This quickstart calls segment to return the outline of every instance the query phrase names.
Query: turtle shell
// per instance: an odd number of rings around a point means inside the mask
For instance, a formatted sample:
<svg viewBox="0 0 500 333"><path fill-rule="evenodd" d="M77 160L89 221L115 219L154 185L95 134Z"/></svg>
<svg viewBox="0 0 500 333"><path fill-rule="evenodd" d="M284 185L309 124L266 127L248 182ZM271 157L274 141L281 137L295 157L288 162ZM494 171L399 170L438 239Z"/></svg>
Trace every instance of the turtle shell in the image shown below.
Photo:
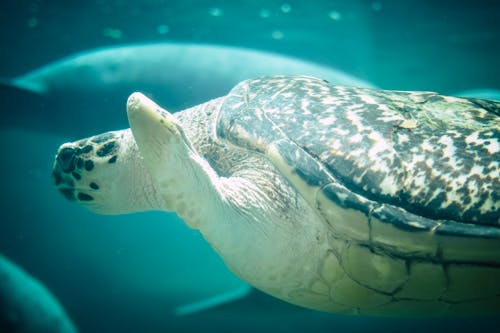
<svg viewBox="0 0 500 333"><path fill-rule="evenodd" d="M500 236L500 102L444 96L431 92L412 92L379 90L331 85L317 78L277 76L243 81L231 91L222 103L217 122L217 135L239 146L264 153L318 211L338 234L390 247L392 252L406 248L405 253L413 251L442 256L447 247L434 239L428 240L429 234L490 241L493 253L485 254L489 249L481 250L481 260L499 262ZM418 235L425 235L425 240L418 241ZM463 254L452 254L463 259Z"/></svg>

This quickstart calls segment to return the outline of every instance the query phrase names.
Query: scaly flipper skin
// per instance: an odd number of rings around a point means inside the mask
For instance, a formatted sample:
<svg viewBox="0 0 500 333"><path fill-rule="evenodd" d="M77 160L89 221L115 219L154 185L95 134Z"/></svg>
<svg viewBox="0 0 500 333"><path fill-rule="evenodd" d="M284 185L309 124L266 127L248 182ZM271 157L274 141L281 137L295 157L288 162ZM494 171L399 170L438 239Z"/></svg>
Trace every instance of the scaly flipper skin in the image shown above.
<svg viewBox="0 0 500 333"><path fill-rule="evenodd" d="M129 98L127 104L128 117L132 132L148 170L153 176L161 197L164 201L163 208L169 210L174 211L193 227L197 227L211 212L191 209L197 205L195 192L211 193L207 197L217 201L217 195L212 183L217 181L215 174L206 161L199 156L184 132L181 125L174 116L161 108L141 93L134 93ZM196 178L197 182L191 180Z"/></svg>
<svg viewBox="0 0 500 333"><path fill-rule="evenodd" d="M131 129L103 134L61 146L54 167L54 180L65 196L101 213L122 213L152 209L176 211L189 226L199 230L234 273L257 288L286 301L309 308L339 313L385 315L495 315L500 313L500 184L499 177L500 103L492 101L449 97L427 92L405 92L334 86L316 78L277 76L244 81L222 97L172 115L138 92L130 96L127 107ZM113 141L111 152L117 159L111 164L112 155L98 156ZM93 169L86 170L87 160L93 161Z"/></svg>

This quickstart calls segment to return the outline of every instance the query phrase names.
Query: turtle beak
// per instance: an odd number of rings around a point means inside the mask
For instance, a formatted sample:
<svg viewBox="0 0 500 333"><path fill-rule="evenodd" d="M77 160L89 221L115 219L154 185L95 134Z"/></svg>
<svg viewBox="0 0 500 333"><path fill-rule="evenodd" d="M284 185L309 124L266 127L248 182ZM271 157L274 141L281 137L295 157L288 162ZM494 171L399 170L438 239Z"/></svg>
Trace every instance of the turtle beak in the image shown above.
<svg viewBox="0 0 500 333"><path fill-rule="evenodd" d="M56 156L53 167L52 174L55 184L59 191L69 200L75 200L74 191L74 182L67 176L75 170L76 166L76 157L78 148L70 143L66 143L60 147Z"/></svg>
<svg viewBox="0 0 500 333"><path fill-rule="evenodd" d="M67 173L72 171L75 167L75 158L77 149L71 146L64 146L59 149L59 150L57 154L56 161L56 165L58 165L62 170L62 171Z"/></svg>

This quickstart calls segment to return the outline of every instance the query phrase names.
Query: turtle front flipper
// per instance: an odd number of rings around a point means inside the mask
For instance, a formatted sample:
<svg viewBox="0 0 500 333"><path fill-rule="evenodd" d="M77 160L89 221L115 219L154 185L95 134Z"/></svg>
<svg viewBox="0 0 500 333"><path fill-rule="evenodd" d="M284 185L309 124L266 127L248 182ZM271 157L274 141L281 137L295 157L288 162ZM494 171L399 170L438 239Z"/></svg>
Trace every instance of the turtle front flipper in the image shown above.
<svg viewBox="0 0 500 333"><path fill-rule="evenodd" d="M207 198L217 198L217 192L213 185L216 181L217 175L205 160L200 157L185 134L183 129L176 118L141 93L136 92L129 97L127 104L127 110L130 126L141 155L148 170L156 183L164 203L164 210L174 211L193 228L198 229L200 224L211 214L210 209L204 210L201 206L209 208L211 205L200 205L200 193Z"/></svg>

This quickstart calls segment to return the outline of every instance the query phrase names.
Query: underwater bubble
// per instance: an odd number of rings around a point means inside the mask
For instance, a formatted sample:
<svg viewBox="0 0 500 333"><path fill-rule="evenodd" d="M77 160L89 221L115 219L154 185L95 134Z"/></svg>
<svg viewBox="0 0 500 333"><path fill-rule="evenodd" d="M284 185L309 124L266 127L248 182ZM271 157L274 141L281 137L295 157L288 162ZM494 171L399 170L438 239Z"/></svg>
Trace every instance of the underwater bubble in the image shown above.
<svg viewBox="0 0 500 333"><path fill-rule="evenodd" d="M341 20L342 16L340 12L333 10L329 12L328 15L331 19L337 21Z"/></svg>
<svg viewBox="0 0 500 333"><path fill-rule="evenodd" d="M221 8L213 7L209 9L209 13L210 15L215 17L219 17L223 15L223 12Z"/></svg>
<svg viewBox="0 0 500 333"><path fill-rule="evenodd" d="M380 11L382 8L382 4L379 2L372 2L371 7L373 11Z"/></svg>
<svg viewBox="0 0 500 333"><path fill-rule="evenodd" d="M271 11L267 9L261 9L259 12L259 16L262 18L267 18L271 16Z"/></svg>
<svg viewBox="0 0 500 333"><path fill-rule="evenodd" d="M34 28L38 26L38 19L33 17L28 20L28 25L30 28Z"/></svg>
<svg viewBox="0 0 500 333"><path fill-rule="evenodd" d="M291 10L291 5L287 3L283 3L285 4L282 4L280 8L283 13L289 13Z"/></svg>
<svg viewBox="0 0 500 333"><path fill-rule="evenodd" d="M160 25L158 26L157 27L157 32L162 35L163 35L167 34L170 30L169 26L167 25Z"/></svg>
<svg viewBox="0 0 500 333"><path fill-rule="evenodd" d="M283 32L279 30L274 30L276 31L273 31L271 35L273 39L278 40L279 40L283 39L284 35L284 33Z"/></svg>
<svg viewBox="0 0 500 333"><path fill-rule="evenodd" d="M119 39L123 36L123 32L119 29L107 27L102 30L102 34L107 37L114 39Z"/></svg>

